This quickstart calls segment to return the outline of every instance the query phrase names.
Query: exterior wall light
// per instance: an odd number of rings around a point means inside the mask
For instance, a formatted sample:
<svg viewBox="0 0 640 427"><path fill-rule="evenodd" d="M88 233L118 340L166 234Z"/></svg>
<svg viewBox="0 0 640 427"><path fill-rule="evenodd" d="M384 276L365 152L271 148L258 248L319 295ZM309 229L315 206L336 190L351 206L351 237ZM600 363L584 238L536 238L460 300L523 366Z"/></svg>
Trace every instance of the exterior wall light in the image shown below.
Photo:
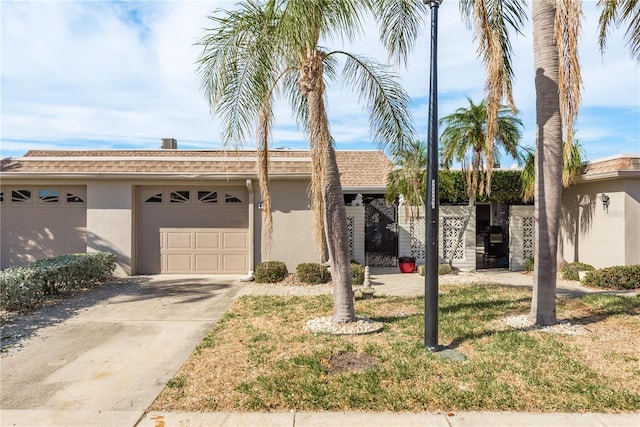
<svg viewBox="0 0 640 427"><path fill-rule="evenodd" d="M608 209L610 202L610 197L604 193L602 193L600 197L601 201L602 201L603 209L604 210L608 213Z"/></svg>

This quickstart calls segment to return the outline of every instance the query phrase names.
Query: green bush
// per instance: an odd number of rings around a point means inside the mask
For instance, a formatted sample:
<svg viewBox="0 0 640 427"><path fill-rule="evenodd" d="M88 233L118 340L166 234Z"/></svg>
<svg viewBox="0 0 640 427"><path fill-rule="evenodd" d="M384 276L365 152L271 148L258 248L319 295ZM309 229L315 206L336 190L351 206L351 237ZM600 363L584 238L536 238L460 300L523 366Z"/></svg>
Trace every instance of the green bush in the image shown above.
<svg viewBox="0 0 640 427"><path fill-rule="evenodd" d="M525 270L526 272L530 272L533 271L534 267L534 257L530 257L525 260Z"/></svg>
<svg viewBox="0 0 640 427"><path fill-rule="evenodd" d="M581 282L586 285L600 288L611 289L640 289L640 265L632 265L628 266L616 266L590 271Z"/></svg>
<svg viewBox="0 0 640 427"><path fill-rule="evenodd" d="M276 283L284 280L288 276L288 271L285 263L278 261L267 261L257 264L254 273L254 278L256 282L265 283Z"/></svg>
<svg viewBox="0 0 640 427"><path fill-rule="evenodd" d="M567 263L562 266L561 271L561 277L566 280L576 280L576 281L580 280L579 275L579 271L592 271L596 269L592 266L584 263L578 262L570 262L572 263Z"/></svg>
<svg viewBox="0 0 640 427"><path fill-rule="evenodd" d="M304 283L311 284L316 284L327 283L331 277L328 268L318 263L300 263L296 268L296 272L298 279Z"/></svg>
<svg viewBox="0 0 640 427"><path fill-rule="evenodd" d="M364 282L364 266L363 268L360 264L352 263L351 264L351 270L352 284L355 285L362 285Z"/></svg>
<svg viewBox="0 0 640 427"><path fill-rule="evenodd" d="M10 310L22 310L32 308L44 300L47 295L67 295L81 288L86 288L101 283L111 276L116 267L117 258L114 254L102 252L92 252L79 254L65 255L53 258L36 261L26 266L10 268L0 272L0 308Z"/></svg>

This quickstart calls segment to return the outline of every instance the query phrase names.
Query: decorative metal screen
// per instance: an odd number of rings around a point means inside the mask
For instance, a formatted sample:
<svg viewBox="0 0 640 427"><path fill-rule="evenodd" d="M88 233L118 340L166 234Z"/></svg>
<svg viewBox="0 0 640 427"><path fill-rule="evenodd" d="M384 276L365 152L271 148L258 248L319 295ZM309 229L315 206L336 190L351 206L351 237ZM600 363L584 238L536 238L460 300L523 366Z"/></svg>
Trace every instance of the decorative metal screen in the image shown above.
<svg viewBox="0 0 640 427"><path fill-rule="evenodd" d="M354 259L354 217L347 217L347 227L349 246L350 255L351 259Z"/></svg>
<svg viewBox="0 0 640 427"><path fill-rule="evenodd" d="M398 232L397 221L397 211L395 206L387 206L384 198L372 200L370 204L365 205L365 252L367 265L372 266L396 266Z"/></svg>
<svg viewBox="0 0 640 427"><path fill-rule="evenodd" d="M425 218L423 217L415 218L417 217L410 217L410 236L411 252L411 256L415 257L418 262L424 262L425 258Z"/></svg>
<svg viewBox="0 0 640 427"><path fill-rule="evenodd" d="M522 229L523 235L523 255L524 261L534 256L535 223L534 217L523 217L523 225Z"/></svg>
<svg viewBox="0 0 640 427"><path fill-rule="evenodd" d="M457 237L458 233L462 228L464 221L464 217L447 217L443 219L443 255L447 260L450 256ZM455 249L453 260L464 260L464 235Z"/></svg>

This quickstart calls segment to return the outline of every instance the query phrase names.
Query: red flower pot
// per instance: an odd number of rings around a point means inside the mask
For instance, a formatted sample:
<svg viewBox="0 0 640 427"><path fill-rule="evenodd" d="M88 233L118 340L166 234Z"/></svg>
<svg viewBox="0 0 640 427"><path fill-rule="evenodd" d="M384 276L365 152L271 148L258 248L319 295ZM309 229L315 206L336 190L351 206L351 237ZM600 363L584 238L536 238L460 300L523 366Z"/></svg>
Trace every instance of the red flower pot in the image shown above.
<svg viewBox="0 0 640 427"><path fill-rule="evenodd" d="M403 273L412 273L414 272L416 263L414 258L405 258L399 257L398 260L400 271Z"/></svg>

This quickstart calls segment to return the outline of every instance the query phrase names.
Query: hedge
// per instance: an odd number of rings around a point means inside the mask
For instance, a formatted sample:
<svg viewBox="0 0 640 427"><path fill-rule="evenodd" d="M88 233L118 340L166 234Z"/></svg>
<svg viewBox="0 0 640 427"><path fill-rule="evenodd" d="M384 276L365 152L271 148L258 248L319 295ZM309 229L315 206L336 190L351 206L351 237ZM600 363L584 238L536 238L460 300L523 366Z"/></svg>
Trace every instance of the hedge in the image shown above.
<svg viewBox="0 0 640 427"><path fill-rule="evenodd" d="M12 267L0 272L0 308L8 310L22 310L32 308L51 295L66 295L82 288L87 288L101 283L110 277L116 267L117 258L114 254L103 252L80 253L39 260L22 267Z"/></svg>
<svg viewBox="0 0 640 427"><path fill-rule="evenodd" d="M276 283L282 281L286 278L288 274L288 270L285 263L280 261L266 261L260 263L256 265L254 272L254 281L261 283Z"/></svg>
<svg viewBox="0 0 640 427"><path fill-rule="evenodd" d="M640 265L631 265L629 266L617 266L604 268L597 270L588 272L582 282L585 285L601 288L610 289L640 289Z"/></svg>

